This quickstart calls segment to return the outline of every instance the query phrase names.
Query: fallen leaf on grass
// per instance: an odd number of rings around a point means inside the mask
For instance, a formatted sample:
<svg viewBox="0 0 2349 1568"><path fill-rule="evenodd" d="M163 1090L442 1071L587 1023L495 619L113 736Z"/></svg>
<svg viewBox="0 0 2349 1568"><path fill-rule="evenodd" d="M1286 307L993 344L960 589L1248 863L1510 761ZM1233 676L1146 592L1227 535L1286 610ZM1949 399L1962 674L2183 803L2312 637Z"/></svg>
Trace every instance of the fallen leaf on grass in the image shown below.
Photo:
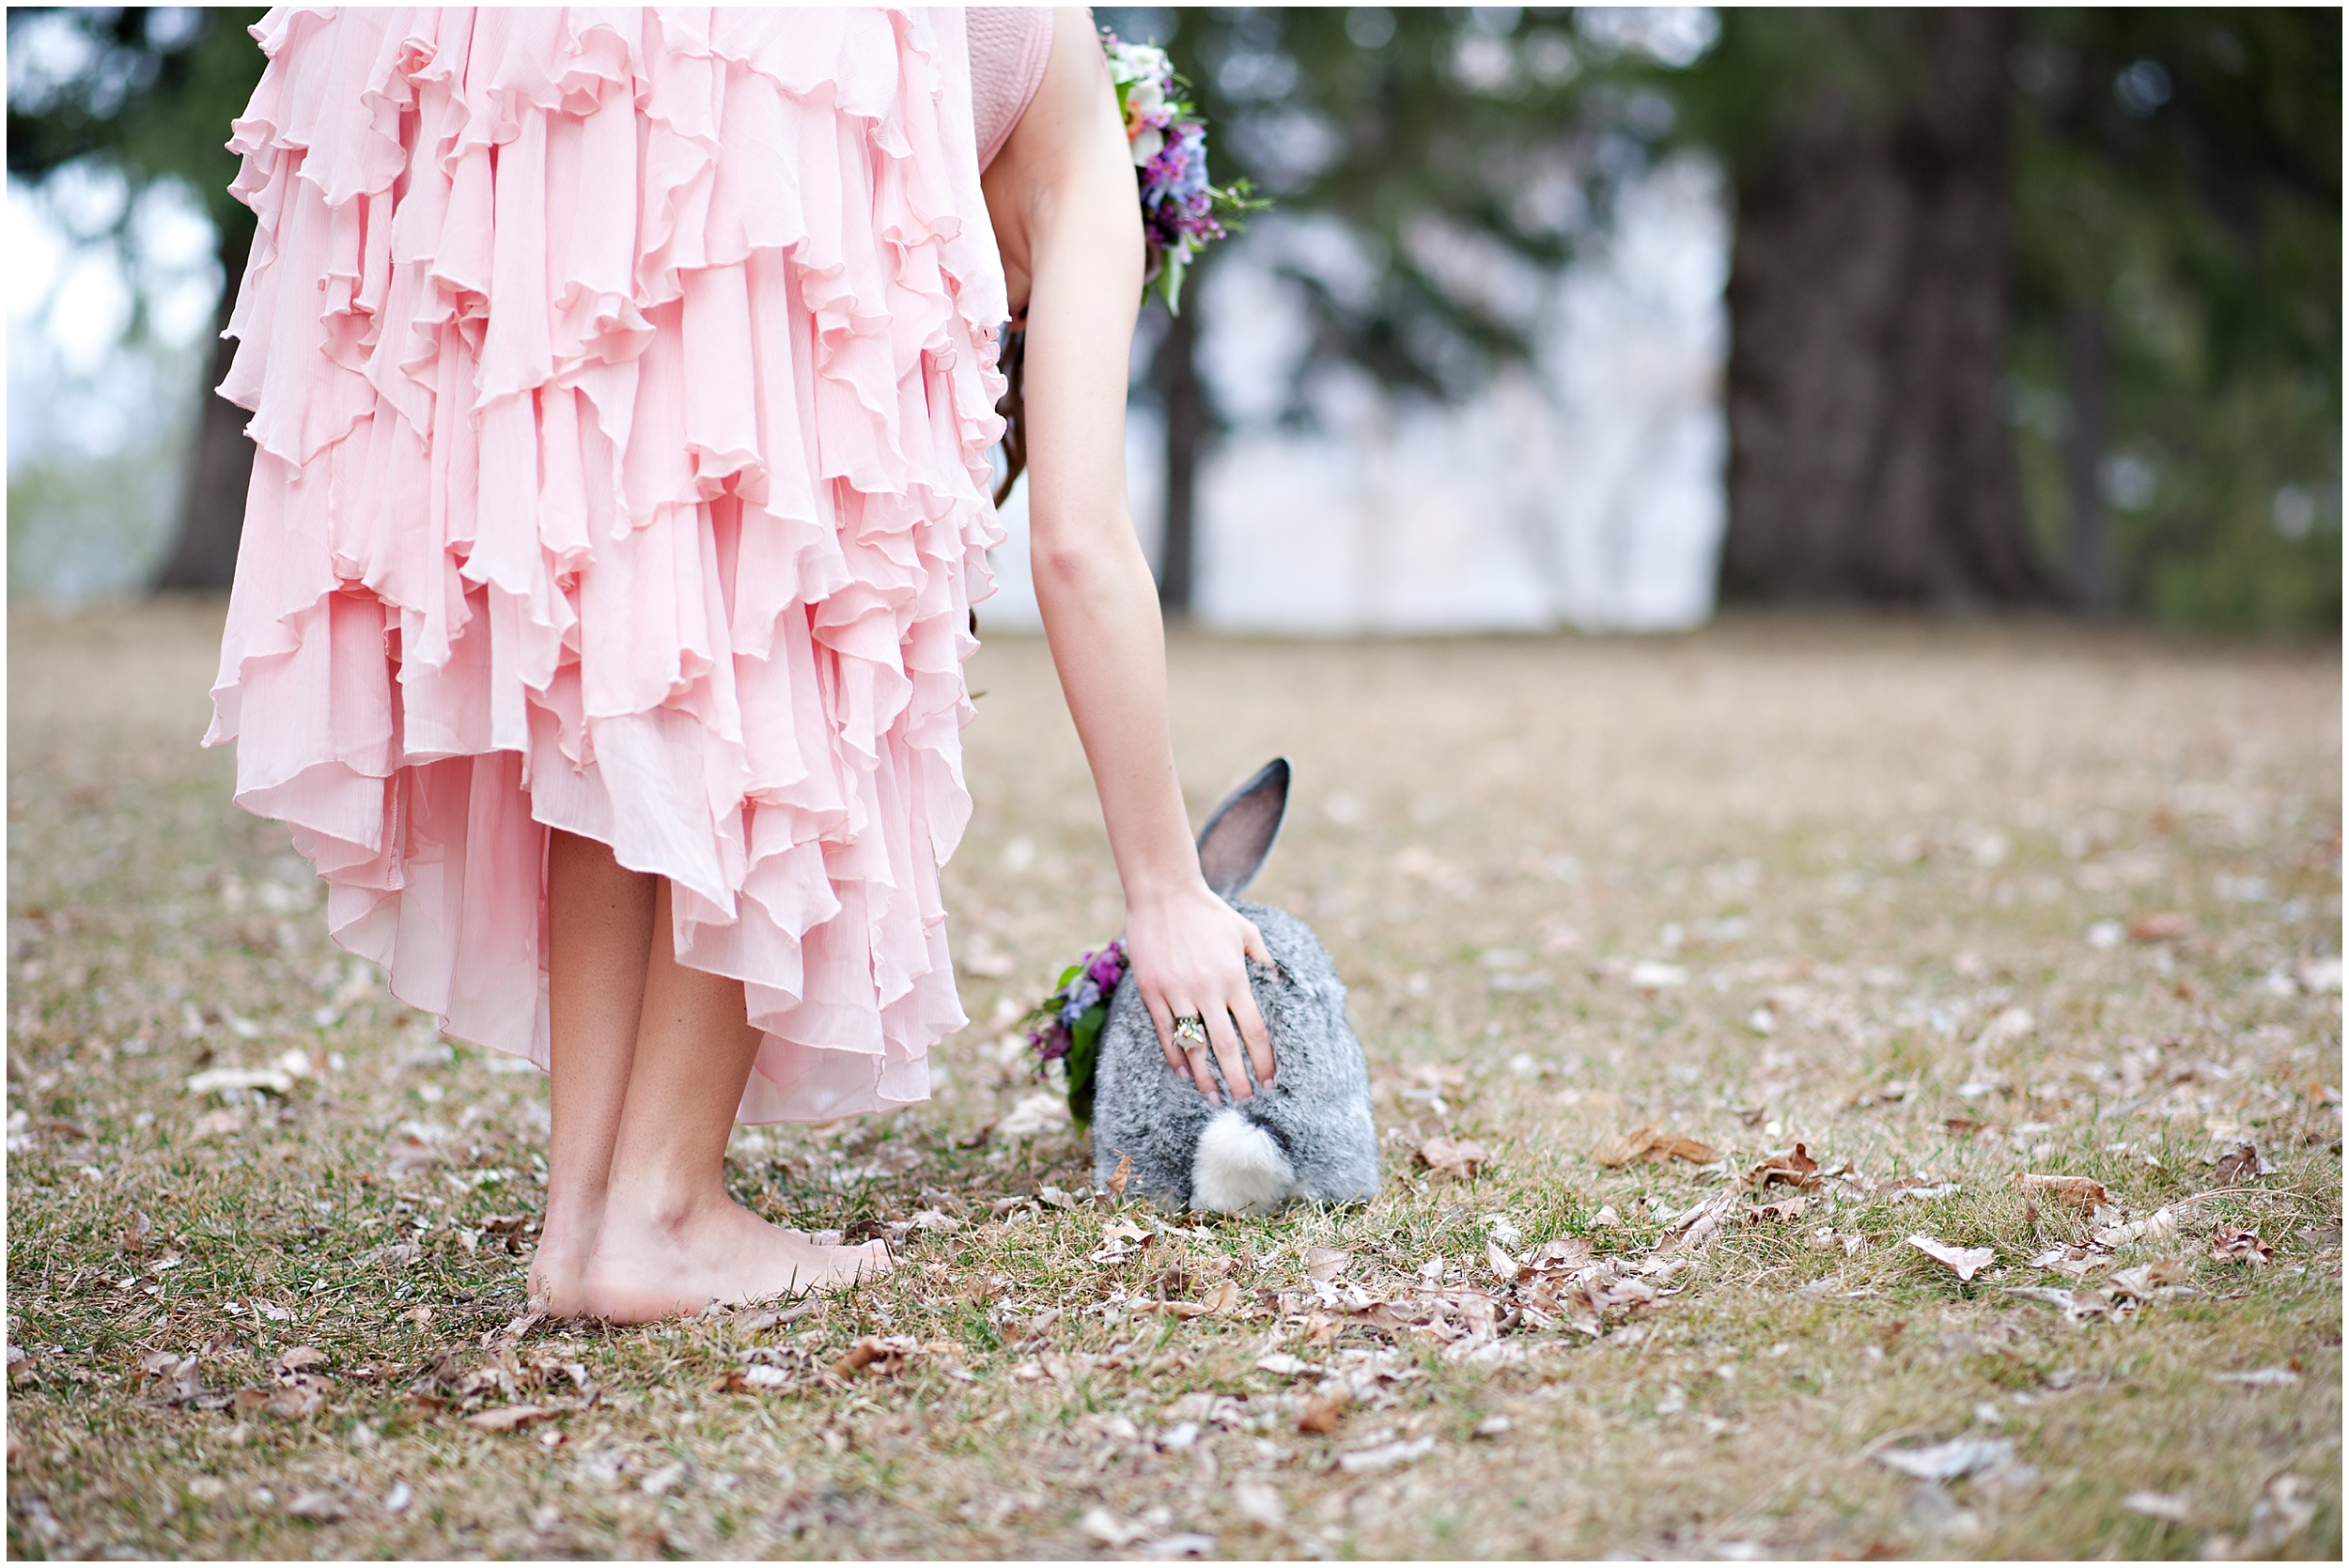
<svg viewBox="0 0 2349 1568"><path fill-rule="evenodd" d="M2088 1274L2110 1265L2110 1258L2094 1252L2087 1248L2058 1246L2041 1252L2030 1260L2030 1266L2060 1272L2075 1279L2084 1279Z"/></svg>
<svg viewBox="0 0 2349 1568"><path fill-rule="evenodd" d="M1513 1283L1517 1280L1521 1271L1520 1266L1510 1255L1496 1243L1488 1241L1486 1248L1487 1264L1496 1277L1504 1284Z"/></svg>
<svg viewBox="0 0 2349 1568"><path fill-rule="evenodd" d="M2190 934L2193 929L2193 922L2189 916L2177 912L2162 912L2138 918L2127 923L2127 931L2132 939L2146 943L2176 939Z"/></svg>
<svg viewBox="0 0 2349 1568"><path fill-rule="evenodd" d="M2211 1253L2216 1261L2259 1266L2263 1266L2272 1262L2275 1250L2253 1231L2222 1223L2213 1229Z"/></svg>
<svg viewBox="0 0 2349 1568"><path fill-rule="evenodd" d="M562 1413L559 1409L528 1405L508 1405L480 1411L464 1417L466 1423L483 1431L496 1433L512 1432L552 1418Z"/></svg>
<svg viewBox="0 0 2349 1568"><path fill-rule="evenodd" d="M1952 1246L1927 1234L1918 1234L1906 1238L1908 1245L1951 1268L1962 1281L1970 1281L1976 1272L1995 1261L1995 1250L1988 1248L1960 1248Z"/></svg>
<svg viewBox="0 0 2349 1568"><path fill-rule="evenodd" d="M412 1137L404 1137L393 1141L386 1146L387 1172L394 1181L403 1181L421 1174L443 1161L443 1156L433 1145Z"/></svg>
<svg viewBox="0 0 2349 1568"><path fill-rule="evenodd" d="M2184 1525L2191 1519L2191 1503L2183 1496L2144 1491L2130 1494L2123 1498L2121 1505L2126 1511L2164 1522Z"/></svg>
<svg viewBox="0 0 2349 1568"><path fill-rule="evenodd" d="M1471 1179L1489 1158L1488 1151L1475 1141L1438 1136L1422 1144L1415 1152L1416 1157L1436 1174L1465 1180Z"/></svg>
<svg viewBox="0 0 2349 1568"><path fill-rule="evenodd" d="M1145 1538L1151 1533L1149 1527L1114 1514L1097 1505L1086 1512L1081 1521L1081 1528L1086 1535L1112 1549L1124 1548Z"/></svg>
<svg viewBox="0 0 2349 1568"><path fill-rule="evenodd" d="M2044 1197L2087 1213L2110 1203L2110 1192L2102 1183L2084 1177L2017 1172L2015 1179L2029 1203Z"/></svg>
<svg viewBox="0 0 2349 1568"><path fill-rule="evenodd" d="M1752 1224L1791 1221L1801 1219L1807 1206L1807 1200L1801 1197L1795 1197L1779 1202L1763 1204L1745 1210L1741 1218L1744 1223Z"/></svg>
<svg viewBox="0 0 2349 1568"><path fill-rule="evenodd" d="M2075 1324L2083 1324L2100 1319L2117 1323L2127 1320L2136 1310L2136 1301L2108 1290L2074 1291L2052 1287L2009 1287L2008 1294L2044 1302L2057 1307Z"/></svg>
<svg viewBox="0 0 2349 1568"><path fill-rule="evenodd" d="M1366 1449L1341 1454L1338 1461L1340 1468L1347 1474L1374 1473L1413 1463L1434 1450L1436 1439L1430 1436L1409 1440L1395 1440Z"/></svg>
<svg viewBox="0 0 2349 1568"><path fill-rule="evenodd" d="M1118 1163L1108 1182L1108 1189L1113 1198L1122 1198L1131 1179L1132 1164L1129 1156L1121 1153Z"/></svg>
<svg viewBox="0 0 2349 1568"><path fill-rule="evenodd" d="M1346 1250L1319 1247L1306 1247L1303 1251L1305 1271L1309 1279L1327 1282L1335 1280L1351 1262L1352 1254Z"/></svg>
<svg viewBox="0 0 2349 1568"><path fill-rule="evenodd" d="M1953 1181L1942 1181L1919 1173L1911 1176L1891 1178L1878 1184L1875 1189L1889 1201L1896 1203L1906 1200L1925 1200L1955 1195L1961 1191L1961 1184Z"/></svg>
<svg viewBox="0 0 2349 1568"><path fill-rule="evenodd" d="M2212 1374L2212 1380L2221 1383L2250 1387L2274 1387L2294 1386L2302 1381L2298 1373L2288 1365L2240 1372Z"/></svg>
<svg viewBox="0 0 2349 1568"><path fill-rule="evenodd" d="M1236 1281L1225 1280L1205 1297L1202 1304L1207 1312L1214 1315L1226 1315L1236 1311L1239 1303L1240 1292Z"/></svg>
<svg viewBox="0 0 2349 1568"><path fill-rule="evenodd" d="M323 1351L308 1346L297 1346L284 1352L277 1358L278 1363L289 1372L323 1364L328 1358Z"/></svg>
<svg viewBox="0 0 2349 1568"><path fill-rule="evenodd" d="M1272 1353L1260 1358L1255 1363L1256 1369L1277 1375L1288 1376L1315 1375L1325 1373L1329 1369L1318 1363L1311 1362L1286 1353Z"/></svg>
<svg viewBox="0 0 2349 1568"><path fill-rule="evenodd" d="M1653 1250L1659 1255L1692 1251L1709 1239L1737 1205L1741 1191L1734 1186L1712 1198L1703 1200L1672 1220Z"/></svg>
<svg viewBox="0 0 2349 1568"><path fill-rule="evenodd" d="M1351 1400L1350 1389L1342 1385L1329 1392L1317 1394L1308 1401L1297 1422L1300 1433L1327 1435L1337 1430L1345 1409Z"/></svg>
<svg viewBox="0 0 2349 1568"><path fill-rule="evenodd" d="M197 1073L186 1079L188 1093L202 1094L237 1090L264 1092L283 1096L290 1094L294 1079L287 1072L275 1067L254 1068L220 1067Z"/></svg>
<svg viewBox="0 0 2349 1568"><path fill-rule="evenodd" d="M1626 1134L1608 1134L1593 1151L1593 1160L1604 1168L1614 1169L1643 1162L1661 1162L1675 1158L1698 1165L1711 1164L1722 1157L1717 1150L1694 1139L1664 1133L1656 1124L1646 1124Z"/></svg>
<svg viewBox="0 0 2349 1568"><path fill-rule="evenodd" d="M286 1512L292 1516L320 1523L338 1521L347 1518L350 1513L349 1507L333 1494L322 1490L310 1490L299 1494L288 1503Z"/></svg>
<svg viewBox="0 0 2349 1568"><path fill-rule="evenodd" d="M1805 1144L1798 1142L1790 1150L1771 1155L1744 1174L1738 1185L1747 1189L1766 1188L1781 1182L1803 1189L1819 1185L1818 1162L1809 1155Z"/></svg>
<svg viewBox="0 0 2349 1568"><path fill-rule="evenodd" d="M2217 1158L2214 1179L2219 1187L2232 1187L2273 1172L2276 1169L2262 1154L2255 1143L2248 1141L2234 1143Z"/></svg>
<svg viewBox="0 0 2349 1568"><path fill-rule="evenodd" d="M2166 1291L2182 1289L2187 1271L2178 1259L2161 1257L2114 1274L2111 1282L2114 1287L2140 1300L2151 1300Z"/></svg>
<svg viewBox="0 0 2349 1568"><path fill-rule="evenodd" d="M1875 1454L1877 1461L1917 1479L1931 1482L1949 1482L2011 1463L2015 1455L2015 1442L2005 1438L1960 1438L1929 1447L1915 1449L1887 1449Z"/></svg>
<svg viewBox="0 0 2349 1568"><path fill-rule="evenodd" d="M1526 1261L1529 1267L1543 1271L1574 1271L1589 1265L1596 1255L1595 1246L1589 1238L1578 1236L1553 1238L1535 1250Z"/></svg>
<svg viewBox="0 0 2349 1568"><path fill-rule="evenodd" d="M1257 1482L1240 1481L1234 1483L1232 1495L1235 1511L1251 1522L1267 1530L1278 1530L1286 1524L1286 1512L1278 1492L1270 1486Z"/></svg>

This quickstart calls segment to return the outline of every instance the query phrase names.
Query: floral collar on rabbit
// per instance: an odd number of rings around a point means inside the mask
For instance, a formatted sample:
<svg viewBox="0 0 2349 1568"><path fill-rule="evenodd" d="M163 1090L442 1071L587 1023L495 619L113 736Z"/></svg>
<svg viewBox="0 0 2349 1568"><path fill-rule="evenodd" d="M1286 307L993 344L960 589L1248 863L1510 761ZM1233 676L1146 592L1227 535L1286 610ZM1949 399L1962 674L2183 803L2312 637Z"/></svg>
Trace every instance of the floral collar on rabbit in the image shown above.
<svg viewBox="0 0 2349 1568"><path fill-rule="evenodd" d="M1093 1108L1097 1041L1108 1016L1110 999L1130 967L1121 940L1113 940L1098 952L1089 952L1062 972L1055 989L1019 1021L1028 1027L1027 1040L1035 1056L1035 1074L1044 1078L1053 1061L1063 1063L1069 1109L1078 1126L1088 1125Z"/></svg>

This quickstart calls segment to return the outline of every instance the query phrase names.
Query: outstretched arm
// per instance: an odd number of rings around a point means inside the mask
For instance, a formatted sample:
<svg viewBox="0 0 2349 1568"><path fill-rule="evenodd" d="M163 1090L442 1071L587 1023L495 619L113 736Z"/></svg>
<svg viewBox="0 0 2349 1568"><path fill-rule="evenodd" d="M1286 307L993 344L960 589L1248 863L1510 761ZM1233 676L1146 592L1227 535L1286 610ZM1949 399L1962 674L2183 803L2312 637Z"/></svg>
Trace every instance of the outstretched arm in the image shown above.
<svg viewBox="0 0 2349 1568"><path fill-rule="evenodd" d="M1100 48L1082 9L1056 9L1050 61L1036 95L984 179L1014 301L1028 299L1024 381L1033 576L1053 660L1096 783L1126 898L1128 954L1170 1063L1215 1096L1203 1052L1175 1049L1173 1019L1203 1014L1225 1082L1237 1098L1251 1094L1242 1049L1266 1082L1275 1071L1268 1035L1249 988L1243 955L1271 962L1256 929L1208 890L1197 863L1173 758L1168 720L1163 631L1153 580L1133 532L1126 495L1124 415L1130 348L1144 263L1133 164Z"/></svg>

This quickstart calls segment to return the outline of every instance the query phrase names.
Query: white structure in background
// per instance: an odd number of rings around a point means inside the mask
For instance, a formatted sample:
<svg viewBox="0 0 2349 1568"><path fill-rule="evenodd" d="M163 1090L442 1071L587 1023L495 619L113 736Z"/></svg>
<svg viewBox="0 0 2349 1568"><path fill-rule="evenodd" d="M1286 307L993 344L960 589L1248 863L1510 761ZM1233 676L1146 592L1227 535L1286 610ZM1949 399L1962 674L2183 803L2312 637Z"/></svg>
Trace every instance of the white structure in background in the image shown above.
<svg viewBox="0 0 2349 1568"><path fill-rule="evenodd" d="M1234 427L1201 474L1194 613L1203 624L1233 630L1325 634L1552 629L1661 630L1695 626L1709 616L1725 505L1726 424L1721 403L1729 225L1718 176L1708 163L1680 159L1625 191L1605 245L1558 277L1531 280L1501 264L1484 287L1524 294L1537 346L1531 366L1507 372L1473 402L1443 408L1384 397L1354 373L1317 376L1307 394L1320 428L1302 433L1276 424L1308 331L1290 287L1266 263L1276 249L1308 260L1326 278L1348 265L1343 239L1307 225L1262 222L1216 272L1202 365ZM1034 626L1035 609L1027 572L1024 494L1015 494L1003 516L1012 536L996 554L1002 595L980 612L984 626ZM1155 552L1162 480L1157 422L1137 415L1128 436L1137 525Z"/></svg>

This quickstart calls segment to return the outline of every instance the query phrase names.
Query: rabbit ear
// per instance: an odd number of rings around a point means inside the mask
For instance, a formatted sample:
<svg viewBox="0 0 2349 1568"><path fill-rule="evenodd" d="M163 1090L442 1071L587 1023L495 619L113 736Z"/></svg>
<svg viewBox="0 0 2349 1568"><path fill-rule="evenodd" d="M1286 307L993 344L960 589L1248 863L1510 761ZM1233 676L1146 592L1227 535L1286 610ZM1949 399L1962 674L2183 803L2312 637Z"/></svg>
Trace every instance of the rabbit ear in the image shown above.
<svg viewBox="0 0 2349 1568"><path fill-rule="evenodd" d="M1273 759L1217 807L1198 839L1198 852L1203 872L1211 890L1227 900L1236 898L1256 876L1273 845L1283 820L1290 780L1290 766L1285 758Z"/></svg>

